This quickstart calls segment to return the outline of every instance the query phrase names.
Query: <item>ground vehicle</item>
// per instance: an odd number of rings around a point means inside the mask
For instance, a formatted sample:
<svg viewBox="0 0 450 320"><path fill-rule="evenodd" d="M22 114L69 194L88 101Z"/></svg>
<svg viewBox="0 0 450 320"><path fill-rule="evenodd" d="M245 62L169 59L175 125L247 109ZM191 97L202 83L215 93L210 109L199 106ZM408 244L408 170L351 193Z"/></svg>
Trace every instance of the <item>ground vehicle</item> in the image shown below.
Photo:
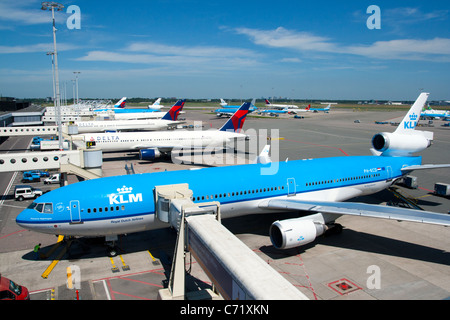
<svg viewBox="0 0 450 320"><path fill-rule="evenodd" d="M49 177L50 175L48 171L36 170L30 170L32 171L27 171L35 174L37 174L41 177Z"/></svg>
<svg viewBox="0 0 450 320"><path fill-rule="evenodd" d="M30 172L32 171L28 171L23 173L22 182L39 182L40 180L40 175L36 173Z"/></svg>
<svg viewBox="0 0 450 320"><path fill-rule="evenodd" d="M29 292L27 288L23 286L21 286L17 284L11 280L5 277L3 277L0 273L0 300L29 300Z"/></svg>
<svg viewBox="0 0 450 320"><path fill-rule="evenodd" d="M44 184L49 184L60 183L60 174L58 173L56 174L54 174L50 177L44 180Z"/></svg>
<svg viewBox="0 0 450 320"><path fill-rule="evenodd" d="M26 199L36 198L42 195L43 193L40 189L34 188L28 185L17 185L15 188L14 195L16 200L22 201Z"/></svg>

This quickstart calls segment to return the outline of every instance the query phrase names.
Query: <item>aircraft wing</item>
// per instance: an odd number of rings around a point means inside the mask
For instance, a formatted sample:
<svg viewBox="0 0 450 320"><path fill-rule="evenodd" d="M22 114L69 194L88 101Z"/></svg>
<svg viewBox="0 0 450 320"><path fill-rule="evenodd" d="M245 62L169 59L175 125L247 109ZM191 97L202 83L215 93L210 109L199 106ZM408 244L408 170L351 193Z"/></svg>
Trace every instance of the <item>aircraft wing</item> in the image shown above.
<svg viewBox="0 0 450 320"><path fill-rule="evenodd" d="M439 225L450 226L450 215L436 213L425 211L378 205L373 205L360 203L342 202L332 202L310 201L282 199L275 199L261 204L260 207L269 209L292 210L297 210L342 215L347 215L386 219L393 220L414 222Z"/></svg>
<svg viewBox="0 0 450 320"><path fill-rule="evenodd" d="M403 172L407 172L417 170L427 170L432 169L449 168L450 166L450 164L440 164L436 165L431 164L427 165L416 165L402 168L401 171Z"/></svg>

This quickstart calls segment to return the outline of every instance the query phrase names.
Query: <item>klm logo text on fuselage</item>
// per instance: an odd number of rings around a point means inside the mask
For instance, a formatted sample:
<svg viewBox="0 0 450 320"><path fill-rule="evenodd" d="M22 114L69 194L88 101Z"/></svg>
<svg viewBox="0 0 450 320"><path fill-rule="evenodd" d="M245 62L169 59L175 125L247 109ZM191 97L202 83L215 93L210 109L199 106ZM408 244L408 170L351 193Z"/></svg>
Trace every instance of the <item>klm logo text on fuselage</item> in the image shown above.
<svg viewBox="0 0 450 320"><path fill-rule="evenodd" d="M414 113L409 116L410 121L405 121L404 124L404 129L415 129L415 128L417 124L418 115L417 115Z"/></svg>
<svg viewBox="0 0 450 320"><path fill-rule="evenodd" d="M141 202L143 201L143 198L142 193L132 193L133 189L132 187L128 187L124 186L120 188L117 188L117 193L110 194L108 195L109 199L109 204L112 205L123 204Z"/></svg>

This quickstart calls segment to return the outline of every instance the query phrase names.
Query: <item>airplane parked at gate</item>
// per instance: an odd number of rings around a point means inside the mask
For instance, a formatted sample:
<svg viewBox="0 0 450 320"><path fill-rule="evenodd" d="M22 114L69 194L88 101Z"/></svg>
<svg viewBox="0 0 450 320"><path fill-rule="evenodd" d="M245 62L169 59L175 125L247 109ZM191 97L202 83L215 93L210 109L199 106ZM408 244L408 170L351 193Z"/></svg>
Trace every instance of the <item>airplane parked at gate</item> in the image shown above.
<svg viewBox="0 0 450 320"><path fill-rule="evenodd" d="M127 97L123 97L112 107L106 107L93 109L94 112L100 112L114 110L120 109L124 109L126 105L126 103Z"/></svg>
<svg viewBox="0 0 450 320"><path fill-rule="evenodd" d="M75 121L74 123L78 128L78 133L89 133L115 131L143 131L160 130L175 126L181 123L180 121L176 121L185 104L185 100L178 100L172 107L161 119L149 119L127 120L104 120L82 121Z"/></svg>
<svg viewBox="0 0 450 320"><path fill-rule="evenodd" d="M77 135L82 138L83 144L91 141L95 143L98 148L104 151L109 151L132 150L139 151L141 160L153 160L171 152L174 148L180 150L199 149L207 147L222 147L232 141L246 138L246 135L240 133L249 109L251 103L245 102L235 113L219 130L200 130L188 131L184 130L153 132L131 132L109 133L92 133Z"/></svg>
<svg viewBox="0 0 450 320"><path fill-rule="evenodd" d="M400 220L446 226L450 226L450 215L370 204L343 202L352 198L376 193L389 187L397 180L416 170L450 167L450 165L422 165L422 157L412 155L429 148L434 137L432 132L415 131L421 110L428 97L428 93L422 93L394 132L376 134L373 139L373 156L355 156L262 163L222 167L109 177L76 183L49 192L39 197L26 209L19 214L16 221L21 227L38 232L70 236L111 236L168 227L156 217L154 191L156 186L160 186L187 183L193 192L192 201L199 204L213 200L220 202L221 218L278 211L300 211L305 215L299 218L273 222L269 232L274 247L281 249L297 247L312 242L330 228L337 230L341 228L335 221L342 215Z"/></svg>

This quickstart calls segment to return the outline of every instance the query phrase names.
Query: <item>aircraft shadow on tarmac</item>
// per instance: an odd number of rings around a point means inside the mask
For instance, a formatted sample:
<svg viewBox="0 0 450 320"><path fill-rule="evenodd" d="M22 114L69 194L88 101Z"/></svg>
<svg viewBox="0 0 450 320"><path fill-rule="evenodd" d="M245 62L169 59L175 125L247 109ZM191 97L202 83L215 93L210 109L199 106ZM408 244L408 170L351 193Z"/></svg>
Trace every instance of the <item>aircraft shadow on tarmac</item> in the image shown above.
<svg viewBox="0 0 450 320"><path fill-rule="evenodd" d="M300 247L281 251L271 246L264 246L260 248L261 251L275 260L297 255L305 252L313 248L317 245L347 249L390 256L422 261L446 265L450 265L450 253L442 250L426 246L367 233L344 228L341 234L335 234L328 236L319 236L313 243Z"/></svg>
<svg viewBox="0 0 450 320"><path fill-rule="evenodd" d="M320 236L312 243L301 247L285 250L279 250L270 245L261 245L260 250L274 260L297 255L305 252L319 245L360 251L429 262L445 265L450 265L450 252L422 245L349 229L344 226L343 233ZM141 252L149 250L154 257L160 260L163 265L170 265L176 241L176 233L172 228L162 229L135 233L120 237L116 244L118 248L118 254ZM222 220L223 225L235 235L246 234L260 235L268 237L270 225L275 221L299 217L299 213L275 213L250 215ZM107 256L107 249L103 238L81 238L75 240L68 251L61 259L75 262L80 259L87 259L103 257ZM31 251L21 257L26 260L35 260L35 254ZM59 249L46 260L51 261L57 256ZM49 251L52 246L42 247L41 252L45 253Z"/></svg>

